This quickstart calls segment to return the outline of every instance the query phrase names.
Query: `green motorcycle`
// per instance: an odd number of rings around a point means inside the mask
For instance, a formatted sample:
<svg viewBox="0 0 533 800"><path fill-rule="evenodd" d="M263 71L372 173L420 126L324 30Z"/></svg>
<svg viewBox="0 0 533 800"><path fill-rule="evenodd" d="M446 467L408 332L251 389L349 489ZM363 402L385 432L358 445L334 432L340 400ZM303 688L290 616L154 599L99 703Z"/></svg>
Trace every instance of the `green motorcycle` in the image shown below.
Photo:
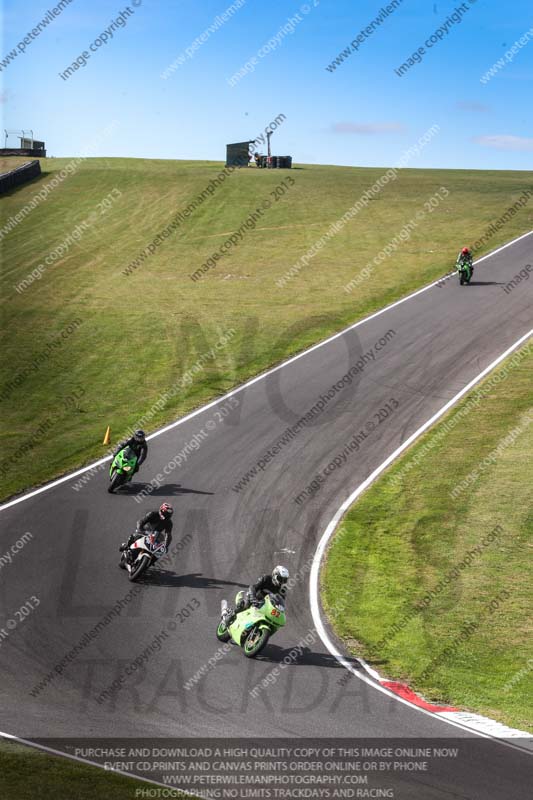
<svg viewBox="0 0 533 800"><path fill-rule="evenodd" d="M137 462L137 456L131 447L126 447L117 454L112 461L110 468L110 484L107 492L112 493L119 487L130 481L134 473Z"/></svg>
<svg viewBox="0 0 533 800"><path fill-rule="evenodd" d="M469 284L473 273L473 266L471 262L465 261L467 262L459 262L457 265L457 269L460 281L460 285Z"/></svg>
<svg viewBox="0 0 533 800"><path fill-rule="evenodd" d="M223 600L222 618L218 626L216 634L219 641L226 642L231 639L239 646L243 648L246 657L251 658L257 655L266 645L270 637L286 623L285 607L284 602L280 595L268 593L265 597L261 605L252 605L248 608L238 613L234 621L227 628L224 622L224 618L227 607L227 602ZM235 601L236 606L242 599L244 592L240 591L237 595Z"/></svg>

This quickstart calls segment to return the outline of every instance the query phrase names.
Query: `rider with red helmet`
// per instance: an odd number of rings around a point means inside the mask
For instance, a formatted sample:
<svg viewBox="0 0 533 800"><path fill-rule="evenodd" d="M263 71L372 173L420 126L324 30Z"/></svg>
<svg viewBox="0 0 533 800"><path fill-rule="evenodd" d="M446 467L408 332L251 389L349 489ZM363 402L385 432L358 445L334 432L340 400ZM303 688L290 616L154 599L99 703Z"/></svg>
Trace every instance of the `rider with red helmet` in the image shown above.
<svg viewBox="0 0 533 800"><path fill-rule="evenodd" d="M137 529L135 533L130 535L128 541L122 544L119 549L123 551L128 549L132 543L149 532L156 534L155 538L158 543L164 543L167 552L172 540L172 532L173 524L171 519L173 512L172 506L169 503L163 502L159 509L149 512L141 519L137 522Z"/></svg>
<svg viewBox="0 0 533 800"><path fill-rule="evenodd" d="M470 269L470 277L472 276L474 271L472 251L466 246L461 249L457 257L456 264L457 268L466 264Z"/></svg>

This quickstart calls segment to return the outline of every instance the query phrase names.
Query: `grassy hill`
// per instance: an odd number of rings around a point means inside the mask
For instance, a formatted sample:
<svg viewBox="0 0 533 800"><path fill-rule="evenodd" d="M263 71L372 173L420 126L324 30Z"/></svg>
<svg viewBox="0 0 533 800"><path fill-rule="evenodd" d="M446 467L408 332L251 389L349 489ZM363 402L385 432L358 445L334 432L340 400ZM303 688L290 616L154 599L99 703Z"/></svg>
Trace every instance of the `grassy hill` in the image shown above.
<svg viewBox="0 0 533 800"><path fill-rule="evenodd" d="M144 416L149 431L302 348L449 270L460 244L477 240L532 184L531 173L403 170L296 270L289 271L383 174L384 170L309 165L288 171L245 169L234 172L207 194L224 167L218 163L99 158L82 160L42 159L42 177L17 189L3 199L0 238L3 259L1 309L4 338L0 368L0 410L4 427L4 458L0 475L4 497L102 455L105 426L111 425L114 441ZM522 208L496 235L488 235L478 255L533 227L531 204ZM398 244L349 294L343 288L396 236ZM146 418L146 413L172 385L180 389ZM196 280L190 279L211 257L213 266ZM405 225L416 219L408 237L398 238ZM204 355L226 336L213 359ZM438 191L440 199L432 212L428 202ZM215 261L215 253L224 245L228 251ZM196 365L190 381L182 378ZM234 233L235 245L225 245Z"/></svg>

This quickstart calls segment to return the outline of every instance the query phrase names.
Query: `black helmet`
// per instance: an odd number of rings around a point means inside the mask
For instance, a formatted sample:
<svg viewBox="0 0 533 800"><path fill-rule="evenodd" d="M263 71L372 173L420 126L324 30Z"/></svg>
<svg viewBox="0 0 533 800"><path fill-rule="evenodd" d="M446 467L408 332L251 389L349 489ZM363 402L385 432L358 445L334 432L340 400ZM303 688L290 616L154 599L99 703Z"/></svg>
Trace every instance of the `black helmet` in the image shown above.
<svg viewBox="0 0 533 800"><path fill-rule="evenodd" d="M134 439L138 442L144 442L145 440L145 432L141 429L139 429L134 432Z"/></svg>

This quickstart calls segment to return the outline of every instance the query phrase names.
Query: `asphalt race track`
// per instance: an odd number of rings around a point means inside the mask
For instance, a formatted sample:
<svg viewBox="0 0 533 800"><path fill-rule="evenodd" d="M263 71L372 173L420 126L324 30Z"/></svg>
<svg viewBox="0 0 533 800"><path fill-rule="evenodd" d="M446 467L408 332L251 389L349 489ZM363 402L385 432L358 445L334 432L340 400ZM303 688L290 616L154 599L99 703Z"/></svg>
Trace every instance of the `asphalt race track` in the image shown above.
<svg viewBox="0 0 533 800"><path fill-rule="evenodd" d="M507 294L502 287L533 259L533 235L528 235L479 263L471 286L461 288L456 276L384 311L150 440L148 460L136 477L137 483L113 496L107 494L107 464L76 491L77 476L3 510L0 553L27 530L34 536L0 573L1 613L9 618L34 595L39 605L1 641L1 730L28 739L43 737L216 737L466 737L472 735L406 705L347 674L314 633L309 603L309 567L320 536L343 501L391 452L487 366L533 326L533 280L523 281ZM396 775L397 798L466 798L518 800L529 797L533 774L533 759L522 751L485 738L483 750L468 762L443 761L431 775ZM231 648L188 689L183 687L221 648L215 636L221 602L277 563L284 563L298 580L289 597L287 625L256 660L247 660L235 646ZM160 569L149 572L132 600L79 651L75 659L54 672L55 665L135 587L118 568L118 546L144 512L168 499L175 505L173 549L181 539L180 551ZM315 423L300 430L237 492L233 488L294 423L355 365L365 363L352 381L328 401ZM138 504L134 497L167 466L194 436L199 444L180 468L168 469L163 484ZM359 447L325 478L317 492L302 499L301 494L361 430ZM300 658L283 669L267 691L249 692L304 638L308 644ZM111 697L98 702L100 696L151 643L153 651ZM395 409L380 423L378 411L388 404ZM54 677L37 692L34 688L50 673Z"/></svg>

